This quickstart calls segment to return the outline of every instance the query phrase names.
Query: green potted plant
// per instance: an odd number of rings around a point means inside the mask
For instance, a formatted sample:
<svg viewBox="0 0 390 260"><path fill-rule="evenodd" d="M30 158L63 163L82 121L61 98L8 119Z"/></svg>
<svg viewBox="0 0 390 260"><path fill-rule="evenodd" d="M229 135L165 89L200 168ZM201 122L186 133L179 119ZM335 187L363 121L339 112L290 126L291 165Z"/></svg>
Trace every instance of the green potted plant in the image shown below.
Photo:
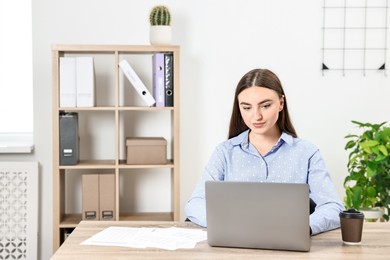
<svg viewBox="0 0 390 260"><path fill-rule="evenodd" d="M162 5L158 5L153 7L151 11L149 16L150 28L150 43L154 45L167 45L171 44L172 38L171 19L171 15L168 7Z"/></svg>
<svg viewBox="0 0 390 260"><path fill-rule="evenodd" d="M354 208L359 210L372 209L378 209L382 212L384 220L389 221L390 187L390 128L385 122L378 124L364 123L353 121L351 122L363 130L361 134L350 134L345 137L348 141L345 146L345 150L350 151L348 165L348 170L349 174L345 177L344 184L346 193L345 202L346 208Z"/></svg>

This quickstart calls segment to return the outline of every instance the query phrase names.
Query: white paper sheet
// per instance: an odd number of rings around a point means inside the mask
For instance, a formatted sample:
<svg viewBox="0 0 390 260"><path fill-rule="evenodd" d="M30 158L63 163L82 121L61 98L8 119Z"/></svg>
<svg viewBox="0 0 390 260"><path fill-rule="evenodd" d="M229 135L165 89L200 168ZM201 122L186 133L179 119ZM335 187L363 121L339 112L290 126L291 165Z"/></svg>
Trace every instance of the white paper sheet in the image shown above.
<svg viewBox="0 0 390 260"><path fill-rule="evenodd" d="M81 245L117 246L141 248L152 247L170 250L175 250L181 248L194 248L197 242L203 241L207 239L207 232L202 230L172 227L168 228L141 228L119 227L109 227L86 240L81 243Z"/></svg>

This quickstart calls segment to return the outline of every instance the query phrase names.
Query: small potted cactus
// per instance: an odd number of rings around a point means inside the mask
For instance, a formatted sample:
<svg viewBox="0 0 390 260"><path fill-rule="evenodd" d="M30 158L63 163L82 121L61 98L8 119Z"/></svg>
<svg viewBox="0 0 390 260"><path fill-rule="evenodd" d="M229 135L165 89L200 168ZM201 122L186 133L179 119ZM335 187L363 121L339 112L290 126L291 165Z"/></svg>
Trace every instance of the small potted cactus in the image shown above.
<svg viewBox="0 0 390 260"><path fill-rule="evenodd" d="M153 45L166 45L171 44L172 38L172 33L170 23L171 25L171 17L169 9L166 6L160 5L153 7L151 11L149 16L150 26L150 43Z"/></svg>

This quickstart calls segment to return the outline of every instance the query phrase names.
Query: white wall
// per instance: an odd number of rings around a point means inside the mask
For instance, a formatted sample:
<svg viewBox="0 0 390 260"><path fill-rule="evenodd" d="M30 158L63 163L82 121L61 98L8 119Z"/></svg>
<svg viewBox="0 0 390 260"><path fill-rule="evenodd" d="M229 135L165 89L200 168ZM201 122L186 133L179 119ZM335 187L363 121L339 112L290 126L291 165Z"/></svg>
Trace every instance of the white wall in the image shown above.
<svg viewBox="0 0 390 260"><path fill-rule="evenodd" d="M34 127L36 148L33 157L40 162L41 185L40 202L40 259L49 259L52 252L52 166L51 48L51 44L148 44L148 12L154 4L163 3L169 6L173 15L174 43L181 46L181 208L194 188L213 149L218 143L226 139L235 86L243 74L254 67L269 68L278 74L285 88L293 121L300 136L313 142L319 147L326 161L340 196L344 196L342 184L346 171L347 154L343 149L345 143L344 136L354 130L350 120L377 122L389 120L390 79L381 73L374 73L363 76L361 72L348 73L343 77L339 72L330 72L323 77L320 70L322 39L322 1L284 1L280 0L268 1L255 0L237 1L230 0L218 1L183 1L87 0L81 1L33 0L34 91Z"/></svg>

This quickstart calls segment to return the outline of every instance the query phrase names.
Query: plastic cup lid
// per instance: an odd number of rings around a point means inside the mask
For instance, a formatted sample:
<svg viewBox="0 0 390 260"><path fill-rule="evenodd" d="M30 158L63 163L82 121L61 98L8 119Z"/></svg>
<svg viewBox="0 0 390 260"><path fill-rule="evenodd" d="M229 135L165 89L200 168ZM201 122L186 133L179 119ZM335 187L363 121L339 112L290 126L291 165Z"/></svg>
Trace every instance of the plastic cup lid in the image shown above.
<svg viewBox="0 0 390 260"><path fill-rule="evenodd" d="M340 212L339 216L343 218L349 218L360 219L364 218L364 214L362 212L358 211L355 209L348 209L348 210Z"/></svg>

